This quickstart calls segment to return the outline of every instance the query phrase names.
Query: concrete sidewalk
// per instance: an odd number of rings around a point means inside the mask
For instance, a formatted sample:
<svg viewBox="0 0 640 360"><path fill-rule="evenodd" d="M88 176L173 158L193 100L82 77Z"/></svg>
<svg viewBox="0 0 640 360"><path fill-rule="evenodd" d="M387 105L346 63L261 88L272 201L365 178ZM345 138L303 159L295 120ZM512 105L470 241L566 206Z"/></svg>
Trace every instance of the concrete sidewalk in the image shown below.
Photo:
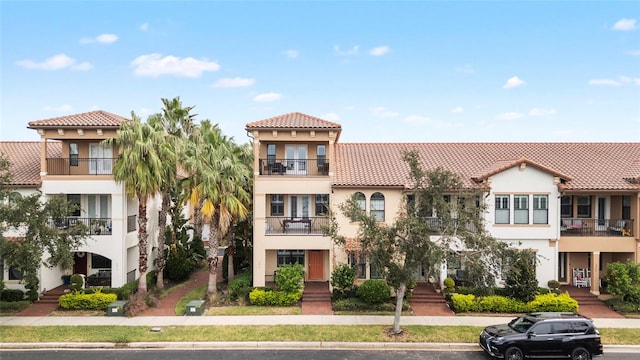
<svg viewBox="0 0 640 360"><path fill-rule="evenodd" d="M0 326L103 326L107 325L126 326L178 326L229 325L393 325L393 316L326 315L259 315L257 316L155 316L121 317L109 317L105 316L95 317L86 316L78 317L57 316L37 317L0 317ZM484 326L507 323L511 317L454 316L407 316L401 318L401 325L415 325L432 326L453 325ZM599 328L640 328L640 319L626 319L594 318L594 324Z"/></svg>

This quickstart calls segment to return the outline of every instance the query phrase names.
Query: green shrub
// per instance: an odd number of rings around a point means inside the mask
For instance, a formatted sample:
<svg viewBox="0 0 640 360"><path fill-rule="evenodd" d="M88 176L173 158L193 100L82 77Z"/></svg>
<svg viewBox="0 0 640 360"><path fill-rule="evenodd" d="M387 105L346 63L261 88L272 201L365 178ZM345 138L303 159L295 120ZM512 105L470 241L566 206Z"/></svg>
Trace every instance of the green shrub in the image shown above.
<svg viewBox="0 0 640 360"><path fill-rule="evenodd" d="M302 291L292 292L273 291L261 289L256 288L249 293L249 299L251 304L258 306L291 306L298 303L302 296Z"/></svg>
<svg viewBox="0 0 640 360"><path fill-rule="evenodd" d="M117 300L117 294L107 294L99 292L91 294L86 294L79 292L74 292L74 293L62 295L59 300L59 304L62 308L70 310L106 310L109 304Z"/></svg>
<svg viewBox="0 0 640 360"><path fill-rule="evenodd" d="M555 290L559 289L560 285L559 281L555 280L549 280L547 284L549 289L554 290Z"/></svg>
<svg viewBox="0 0 640 360"><path fill-rule="evenodd" d="M498 296L494 295L492 296L488 296L480 297L476 299L476 311L483 312L495 312L499 313L504 312L511 312L514 308L514 304L515 300L502 296Z"/></svg>
<svg viewBox="0 0 640 360"><path fill-rule="evenodd" d="M618 262L610 263L607 267L605 277L604 279L607 285L607 292L613 295L620 296L624 302L640 304L640 265L630 260L626 263Z"/></svg>
<svg viewBox="0 0 640 360"><path fill-rule="evenodd" d="M378 279L368 279L357 289L357 294L360 299L366 303L371 304L377 304L381 303L388 302L391 296L391 287L382 280Z"/></svg>
<svg viewBox="0 0 640 360"><path fill-rule="evenodd" d="M535 271L537 260L535 251L528 250L515 250L510 252L509 265L506 275L505 286L504 290L506 296L526 302L532 301L536 295L538 290L538 283Z"/></svg>
<svg viewBox="0 0 640 360"><path fill-rule="evenodd" d="M7 313L15 313L20 311L28 307L31 303L29 300L23 300L19 301L12 301L10 302L0 301L0 313L6 314Z"/></svg>
<svg viewBox="0 0 640 360"><path fill-rule="evenodd" d="M552 292L552 290L548 288L538 288L537 294L538 292L539 296L541 294L547 294Z"/></svg>
<svg viewBox="0 0 640 360"><path fill-rule="evenodd" d="M83 289L84 283L83 277L79 274L75 274L70 277L70 281L69 288L72 291L79 291Z"/></svg>
<svg viewBox="0 0 640 360"><path fill-rule="evenodd" d="M630 303L626 302L619 298L613 298L606 301L607 305L614 309L615 311L623 313L635 313L640 312L640 304L634 303Z"/></svg>
<svg viewBox="0 0 640 360"><path fill-rule="evenodd" d="M476 306L475 295L471 294L466 295L462 294L458 294L451 296L451 300L453 307L454 311L459 312L467 312L476 311L477 307Z"/></svg>
<svg viewBox="0 0 640 360"><path fill-rule="evenodd" d="M443 281L443 283L446 292L454 292L455 288L455 282L452 278L448 277Z"/></svg>
<svg viewBox="0 0 640 360"><path fill-rule="evenodd" d="M358 298L347 298L343 299L337 300L331 304L334 311L351 311L355 312L360 311L364 311L395 312L395 304L390 302L381 303L375 304L370 304L365 302ZM403 311L409 310L410 308L408 301L403 301Z"/></svg>
<svg viewBox="0 0 640 360"><path fill-rule="evenodd" d="M570 297L568 293L557 295L553 293L548 293L550 294L538 295L526 305L530 307L530 311L555 312L578 312L578 305L577 301Z"/></svg>
<svg viewBox="0 0 640 360"><path fill-rule="evenodd" d="M25 295L24 291L17 289L5 289L0 292L0 301L7 302L16 302L24 300L25 296Z"/></svg>
<svg viewBox="0 0 640 360"><path fill-rule="evenodd" d="M343 291L347 290L353 287L356 277L356 272L354 268L347 264L341 264L334 269L331 276L331 285L333 286L334 290Z"/></svg>
<svg viewBox="0 0 640 360"><path fill-rule="evenodd" d="M281 291L289 293L295 292L302 291L304 284L304 270L302 264L289 264L283 265L278 268L276 276L275 275L276 288Z"/></svg>
<svg viewBox="0 0 640 360"><path fill-rule="evenodd" d="M251 291L252 281L252 274L250 269L245 269L242 273L237 276L230 282L228 286L230 300L234 300L238 299L247 300L248 296Z"/></svg>
<svg viewBox="0 0 640 360"><path fill-rule="evenodd" d="M471 294L467 295L459 294L451 296L451 301L454 311L459 312L485 312L508 313L515 313L545 311L558 312L578 312L578 302L571 298L567 293L559 295L552 293L542 295L537 295L531 302L525 303L519 300L500 296L493 296L477 297Z"/></svg>

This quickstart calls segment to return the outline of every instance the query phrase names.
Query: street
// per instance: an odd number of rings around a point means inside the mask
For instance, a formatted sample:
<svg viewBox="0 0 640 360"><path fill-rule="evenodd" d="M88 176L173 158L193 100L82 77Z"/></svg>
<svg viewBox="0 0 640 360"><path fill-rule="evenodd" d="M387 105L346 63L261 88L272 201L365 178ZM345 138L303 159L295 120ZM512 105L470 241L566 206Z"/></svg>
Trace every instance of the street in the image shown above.
<svg viewBox="0 0 640 360"><path fill-rule="evenodd" d="M323 360L384 360L394 358L398 359L463 360L491 360L489 356L480 351L439 351L417 350L330 350L326 349L310 350L282 350L278 349L268 350L263 349L257 350L175 350L171 349L159 350L126 350L93 350L73 349L75 350L5 351L0 351L0 359L7 360L41 359L54 360L83 360L87 359L98 360L203 360L217 359L232 360L252 360L258 358L265 360L288 359ZM616 352L604 357L619 360L637 360L637 354Z"/></svg>

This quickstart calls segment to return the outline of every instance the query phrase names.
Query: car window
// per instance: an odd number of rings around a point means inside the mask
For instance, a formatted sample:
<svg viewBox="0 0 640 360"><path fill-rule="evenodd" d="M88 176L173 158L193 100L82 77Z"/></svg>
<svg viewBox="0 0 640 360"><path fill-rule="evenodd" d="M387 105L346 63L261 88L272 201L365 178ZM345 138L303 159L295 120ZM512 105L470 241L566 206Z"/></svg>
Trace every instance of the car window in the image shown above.
<svg viewBox="0 0 640 360"><path fill-rule="evenodd" d="M509 326L516 331L523 333L527 331L534 323L532 320L526 317L522 316L513 320L509 323Z"/></svg>
<svg viewBox="0 0 640 360"><path fill-rule="evenodd" d="M539 323L541 324L537 324L531 328L531 331L538 335L551 334L553 333L551 323Z"/></svg>
<svg viewBox="0 0 640 360"><path fill-rule="evenodd" d="M572 325L572 329L571 332L576 333L586 333L590 326L585 322L575 322L570 325Z"/></svg>
<svg viewBox="0 0 640 360"><path fill-rule="evenodd" d="M554 332L554 333L561 334L571 333L573 332L572 327L570 322L558 322L553 324Z"/></svg>

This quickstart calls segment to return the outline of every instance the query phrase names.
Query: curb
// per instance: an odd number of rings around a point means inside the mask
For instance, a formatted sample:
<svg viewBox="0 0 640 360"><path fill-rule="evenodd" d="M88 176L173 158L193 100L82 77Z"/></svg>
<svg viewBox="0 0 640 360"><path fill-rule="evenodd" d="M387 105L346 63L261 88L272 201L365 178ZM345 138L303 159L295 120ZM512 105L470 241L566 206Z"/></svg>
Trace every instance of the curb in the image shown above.
<svg viewBox="0 0 640 360"><path fill-rule="evenodd" d="M294 349L306 349L365 350L440 350L447 351L451 350L466 351L482 351L478 344L472 343L411 343L391 342L387 343L371 342L271 342L247 341L245 342L140 342L120 343L98 342L89 343L85 342L71 343L67 342L21 343L0 343L0 350L36 350L59 349L132 349L144 350L165 349L194 349L201 350L214 349L235 350L239 349L252 350L277 349L281 350ZM640 353L640 345L604 345L604 353Z"/></svg>

